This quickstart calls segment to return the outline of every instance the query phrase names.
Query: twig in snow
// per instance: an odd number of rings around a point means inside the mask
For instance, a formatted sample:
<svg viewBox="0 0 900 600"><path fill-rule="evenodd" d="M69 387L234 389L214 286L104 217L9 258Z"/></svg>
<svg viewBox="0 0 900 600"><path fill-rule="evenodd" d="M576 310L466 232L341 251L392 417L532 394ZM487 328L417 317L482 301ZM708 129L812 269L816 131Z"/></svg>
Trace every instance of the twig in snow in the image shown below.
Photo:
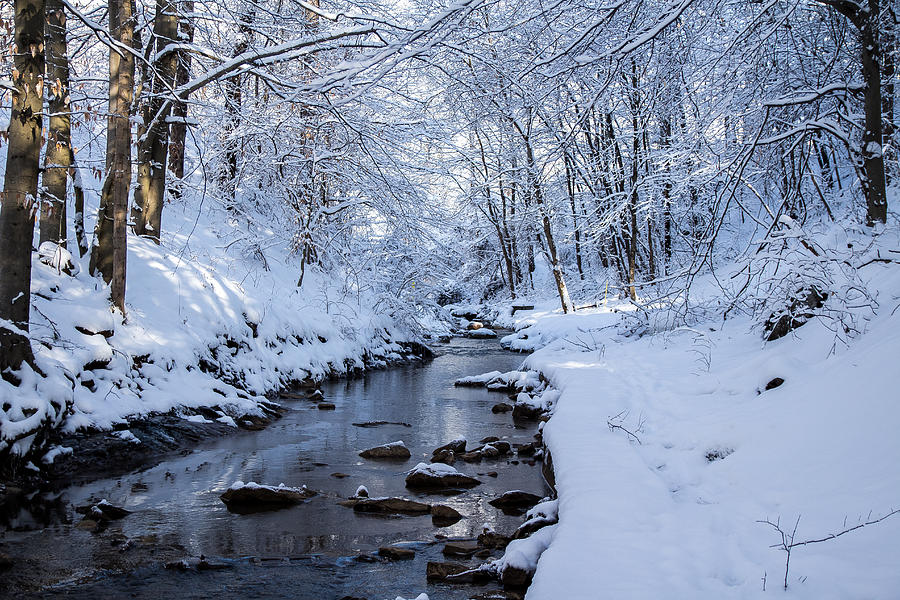
<svg viewBox="0 0 900 600"><path fill-rule="evenodd" d="M623 432L629 437L634 439L640 445L641 441L636 434L620 424L628 417L628 411L623 411L608 419L607 424L611 432L612 431L619 430ZM635 431L639 433L642 429L644 422L643 416L638 421L638 426Z"/></svg>
<svg viewBox="0 0 900 600"><path fill-rule="evenodd" d="M799 514L792 530L789 534L780 527L780 517L773 523L768 519L756 521L759 523L768 525L775 529L781 536L781 542L771 545L772 548L780 548L786 552L786 556L784 580L784 589L788 588L788 579L790 559L793 548L832 540L845 534L862 528L866 526L879 523L896 514L900 513L900 509L891 509L887 514L875 519L871 519L871 513L869 513L868 520L851 527L846 527L842 530L836 533L831 533L820 538L810 539L798 542L794 541L800 518ZM846 517L844 523L846 526Z"/></svg>

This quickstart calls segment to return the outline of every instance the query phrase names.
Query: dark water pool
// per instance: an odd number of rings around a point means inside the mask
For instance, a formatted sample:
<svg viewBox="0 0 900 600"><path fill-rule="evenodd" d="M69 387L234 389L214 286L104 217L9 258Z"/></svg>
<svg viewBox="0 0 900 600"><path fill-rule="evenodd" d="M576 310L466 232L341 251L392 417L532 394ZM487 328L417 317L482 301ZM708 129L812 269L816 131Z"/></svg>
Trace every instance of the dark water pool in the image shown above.
<svg viewBox="0 0 900 600"><path fill-rule="evenodd" d="M1 550L16 559L15 569L38 569L47 574L36 582L59 581L38 592L6 589L17 597L130 598L280 598L337 600L345 596L393 600L398 594L410 598L427 591L432 600L466 598L489 588L425 583L425 565L428 560L443 560L438 534L452 538L474 538L485 524L509 534L522 521L486 504L505 490L518 489L545 494L539 465L513 464L508 458L475 464L455 463L458 470L478 477L484 484L453 497L417 494L404 488L404 472L420 461L426 461L435 447L462 436L472 445L492 434L514 443L533 440L534 424L517 429L509 414L492 414L491 405L506 398L483 390L452 387L455 378L492 370L507 371L518 367L522 357L502 351L494 340L456 339L438 348L440 354L431 364L371 373L362 379L324 384L325 399L337 405L334 411L318 410L312 401L287 400L287 415L261 432L244 432L208 442L189 453L146 470L65 490L55 522L40 531L3 533ZM273 512L239 515L228 512L218 495L236 480L309 487L322 492L305 504ZM353 494L359 485L366 485L371 496L398 496L451 505L466 517L450 527L437 528L428 517L383 517L358 514L336 502ZM104 499L134 512L98 535L79 529L72 507ZM359 450L397 440L404 440L413 457L403 463L360 459ZM166 560L204 555L230 567L222 571L179 572L162 568ZM392 562L361 562L355 557L398 542L416 550L415 560ZM353 422L396 421L411 424L359 428ZM332 473L349 474L341 480Z"/></svg>

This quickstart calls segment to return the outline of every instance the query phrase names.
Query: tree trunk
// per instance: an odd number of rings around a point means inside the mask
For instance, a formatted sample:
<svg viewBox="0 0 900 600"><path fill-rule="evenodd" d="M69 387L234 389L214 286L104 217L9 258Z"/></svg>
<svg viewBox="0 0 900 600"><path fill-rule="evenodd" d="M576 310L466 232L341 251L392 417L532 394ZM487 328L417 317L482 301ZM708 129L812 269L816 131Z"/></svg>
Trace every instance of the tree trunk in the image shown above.
<svg viewBox="0 0 900 600"><path fill-rule="evenodd" d="M879 32L881 22L880 9L880 0L869 0L865 3L858 3L854 0L818 0L824 4L830 6L849 20L857 29L859 34L860 52L864 83L864 107L865 119L861 153L862 162L860 179L867 205L866 223L871 226L878 222L886 223L887 205L883 146L881 68L879 62L882 57Z"/></svg>
<svg viewBox="0 0 900 600"><path fill-rule="evenodd" d="M672 181L671 162L670 158L667 154L664 158L664 180L662 189L663 203L663 225L664 229L663 238L663 247L664 259L663 274L668 276L672 255L672 243L671 226L672 222L671 209L671 199ZM666 153L670 152L672 129L670 117L666 116L661 119L661 139L660 143L662 151Z"/></svg>
<svg viewBox="0 0 900 600"><path fill-rule="evenodd" d="M541 216L544 238L546 242L546 257L551 266L561 303L563 313L575 312L565 281L553 235L550 222L543 199L542 188L536 172L537 168L530 139L524 136L529 181L532 194Z"/></svg>
<svg viewBox="0 0 900 600"><path fill-rule="evenodd" d="M225 171L223 175L223 187L228 198L233 201L236 195L239 155L241 151L241 144L237 131L240 125L240 117L242 102L242 79L240 75L235 75L227 80L225 84L225 106L226 110L225 145ZM241 55L248 50L252 32L249 24L255 13L252 5L242 13L238 29L238 36L233 51L233 57Z"/></svg>
<svg viewBox="0 0 900 600"><path fill-rule="evenodd" d="M101 276L105 282L111 285L111 301L124 315L127 245L127 214L131 169L131 137L130 116L134 79L134 57L131 53L110 51L110 80L109 111L107 135L106 179L103 186L90 268L92 274ZM110 34L124 47L132 48L134 24L131 3L127 0L109 0Z"/></svg>
<svg viewBox="0 0 900 600"><path fill-rule="evenodd" d="M165 199L165 186L169 128L168 119L172 103L163 101L166 90L174 85L179 56L173 50L163 51L169 46L177 42L178 30L178 16L173 0L157 0L154 28L154 42L156 47L155 74L151 87L146 135L140 140L138 154L140 158L138 183L140 195L136 189L136 200L139 196L143 202L135 223L135 234L146 235L159 244L161 234L161 216Z"/></svg>
<svg viewBox="0 0 900 600"><path fill-rule="evenodd" d="M895 140L896 128L894 116L896 69L896 56L898 40L898 27L896 11L893 3L889 1L882 12L881 39L882 63L882 74L881 78L883 83L882 94L883 136L883 147L890 150L890 155L885 158L885 182L889 186L893 177L897 176L899 158L897 146L899 140Z"/></svg>
<svg viewBox="0 0 900 600"><path fill-rule="evenodd" d="M573 223L575 253L576 259L576 265L580 280L584 281L584 275L582 263L581 238L575 194L575 177L573 160L567 152L564 156L564 161L567 193L569 200Z"/></svg>
<svg viewBox="0 0 900 600"><path fill-rule="evenodd" d="M0 200L0 318L10 323L0 322L0 372L18 369L23 361L34 363L29 339L20 332L28 332L30 312L31 255L34 232L34 211L38 188L43 102L43 77L45 69L45 59L43 51L45 11L43 0L15 0L15 48L14 63L17 74L13 76L14 92L12 96L12 108L8 132L7 158L3 194Z"/></svg>
<svg viewBox="0 0 900 600"><path fill-rule="evenodd" d="M169 150L169 168L171 175L169 186L169 191L172 198L181 198L183 193L183 186L188 107L186 100L180 99L174 102L172 109L172 117L169 132L170 137ZM193 0L183 0L180 4L181 15L178 27L178 37L181 42L192 43L194 34L193 20L190 16L193 11L194 4ZM186 84L190 79L191 54L184 51L178 51L175 84L179 86Z"/></svg>
<svg viewBox="0 0 900 600"><path fill-rule="evenodd" d="M872 225L877 221L885 224L887 216L887 204L883 154L882 125L881 73L878 61L880 54L878 31L879 0L868 0L869 11L868 15L859 17L861 21L860 31L861 55L865 88L864 98L865 112L865 129L862 140L863 147L864 175L863 186L867 203L867 224Z"/></svg>
<svg viewBox="0 0 900 600"><path fill-rule="evenodd" d="M44 168L40 223L40 243L50 241L64 245L68 237L66 215L67 196L66 191L67 175L72 166L71 130L69 110L69 72L66 36L66 17L61 0L46 0L46 55L49 92L49 126Z"/></svg>
<svg viewBox="0 0 900 600"><path fill-rule="evenodd" d="M74 230L80 258L87 253L89 249L84 221L84 188L79 169L74 159L74 151L71 156L73 179L74 201Z"/></svg>

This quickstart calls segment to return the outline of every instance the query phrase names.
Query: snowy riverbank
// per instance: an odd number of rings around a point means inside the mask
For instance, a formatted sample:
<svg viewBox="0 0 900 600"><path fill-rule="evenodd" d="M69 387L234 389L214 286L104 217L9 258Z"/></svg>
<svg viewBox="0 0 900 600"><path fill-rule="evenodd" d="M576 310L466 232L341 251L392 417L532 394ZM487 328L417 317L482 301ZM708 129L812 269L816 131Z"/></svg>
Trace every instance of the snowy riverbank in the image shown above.
<svg viewBox="0 0 900 600"><path fill-rule="evenodd" d="M873 315L863 319L863 330L843 344L828 326L835 322L814 319L780 339L764 343L758 319L739 317L636 338L621 336L621 303L568 315L537 310L513 316L518 333L503 340L508 346L538 350L525 361L528 368L540 371L561 394L542 433L552 455L559 501L559 523L539 563L527 599L586 599L606 595L619 598L749 598L783 593L787 557L777 525L797 543L826 537L884 517L900 506L900 481L895 475L900 456L897 358L900 354L900 310L900 268L886 261L874 261L859 271L878 303ZM900 514L832 539L791 548L787 594L797 598L885 598L900 589L896 558L900 547Z"/></svg>
<svg viewBox="0 0 900 600"><path fill-rule="evenodd" d="M34 259L32 290L33 306L31 331L37 364L47 377L39 377L26 366L19 374L20 387L0 380L2 448L12 445L14 454L22 454L52 430L67 432L121 428L132 420L172 411L186 418L197 418L198 409L213 408L221 423L234 426L266 416L265 395L293 385L401 362L423 351L412 328L377 310L374 299L357 295L352 303L336 283L308 268L302 289L297 287L297 260L289 255L282 241L261 231L248 235L238 227L214 226L209 209L198 214L172 206L169 227L175 232L160 245L130 236L126 318L109 310L108 291L87 273L87 260L74 259L70 274ZM66 451L45 447L44 463ZM43 422L39 435L24 435ZM42 456L34 456L35 468Z"/></svg>

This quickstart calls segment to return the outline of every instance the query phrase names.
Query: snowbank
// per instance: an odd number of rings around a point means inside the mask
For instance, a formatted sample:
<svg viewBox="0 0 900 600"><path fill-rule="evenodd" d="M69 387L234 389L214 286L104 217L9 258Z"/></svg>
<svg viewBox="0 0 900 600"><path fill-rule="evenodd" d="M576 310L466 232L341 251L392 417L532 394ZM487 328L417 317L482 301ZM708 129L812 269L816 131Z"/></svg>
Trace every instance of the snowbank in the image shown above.
<svg viewBox="0 0 900 600"><path fill-rule="evenodd" d="M612 310L598 309L570 316L529 314L514 339L547 344L526 360L526 366L544 375L559 395L542 436L552 455L558 498L558 524L538 564L528 599L655 598L755 598L782 592L787 562L778 526L797 543L849 532L831 540L792 547L787 581L790 598L892 598L900 588L896 557L900 551L900 514L873 523L899 507L900 479L894 475L900 462L900 412L897 358L900 354L900 268L880 260L858 270L878 306L859 309L860 332L851 337L834 324L848 321L816 318L778 340L765 343L758 319L742 316L634 338L621 335ZM528 565L535 551L520 556L508 550L509 561Z"/></svg>

